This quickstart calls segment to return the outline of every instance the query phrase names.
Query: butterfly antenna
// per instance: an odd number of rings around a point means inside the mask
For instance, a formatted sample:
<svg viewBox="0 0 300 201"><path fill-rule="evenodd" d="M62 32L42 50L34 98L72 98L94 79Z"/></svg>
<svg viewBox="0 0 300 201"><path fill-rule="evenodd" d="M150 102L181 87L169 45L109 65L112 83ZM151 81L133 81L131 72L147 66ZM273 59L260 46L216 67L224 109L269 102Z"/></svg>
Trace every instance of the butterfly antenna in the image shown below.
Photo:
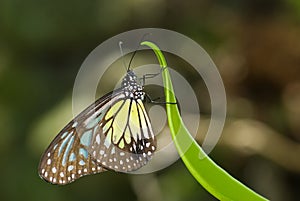
<svg viewBox="0 0 300 201"><path fill-rule="evenodd" d="M133 54L129 62L128 68L127 71L129 70L134 57L137 51L137 49L136 49Z"/></svg>
<svg viewBox="0 0 300 201"><path fill-rule="evenodd" d="M136 49L133 53L133 54L129 62L128 68L127 71L129 70L134 57L139 49L141 45L140 45L143 40L144 40L147 35L151 35L151 33L145 33L142 37Z"/></svg>
<svg viewBox="0 0 300 201"><path fill-rule="evenodd" d="M119 46L121 54L124 67L127 72L129 70L127 69L124 55L122 47L123 42L121 41L119 41Z"/></svg>

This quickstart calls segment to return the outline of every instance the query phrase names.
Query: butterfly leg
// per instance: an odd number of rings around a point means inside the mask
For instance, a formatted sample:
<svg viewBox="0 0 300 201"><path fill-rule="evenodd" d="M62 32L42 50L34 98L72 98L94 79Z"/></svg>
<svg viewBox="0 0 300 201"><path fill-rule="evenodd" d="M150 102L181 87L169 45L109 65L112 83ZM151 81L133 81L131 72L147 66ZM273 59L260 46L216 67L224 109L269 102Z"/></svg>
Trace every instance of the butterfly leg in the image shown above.
<svg viewBox="0 0 300 201"><path fill-rule="evenodd" d="M177 106L178 102L176 101L175 103L173 102L166 102L156 101L162 98L160 98L160 97L153 99L147 94L145 94L145 98L151 103L154 104L176 104Z"/></svg>
<svg viewBox="0 0 300 201"><path fill-rule="evenodd" d="M164 70L168 67L165 67L161 68L161 69L159 73L149 74L144 74L142 78L139 79L142 80L142 84L144 87L146 79L154 78L155 77L159 75L164 71L162 70Z"/></svg>

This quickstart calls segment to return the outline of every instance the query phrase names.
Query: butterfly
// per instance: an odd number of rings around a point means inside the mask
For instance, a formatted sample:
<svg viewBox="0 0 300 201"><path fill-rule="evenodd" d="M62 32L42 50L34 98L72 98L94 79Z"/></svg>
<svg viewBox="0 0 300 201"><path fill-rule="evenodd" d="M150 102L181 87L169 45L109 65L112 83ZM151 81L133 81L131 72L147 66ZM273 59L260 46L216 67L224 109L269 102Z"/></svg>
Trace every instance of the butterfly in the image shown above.
<svg viewBox="0 0 300 201"><path fill-rule="evenodd" d="M138 169L145 165L151 158L156 149L156 139L153 132L149 118L144 106L145 93L141 84L139 84L138 79L134 72L128 69L126 74L122 80L121 87L118 89L105 95L97 100L78 115L63 128L50 144L42 156L38 168L39 176L43 179L53 184L64 185L70 183L83 176L99 173L108 170L119 172L130 172Z"/></svg>

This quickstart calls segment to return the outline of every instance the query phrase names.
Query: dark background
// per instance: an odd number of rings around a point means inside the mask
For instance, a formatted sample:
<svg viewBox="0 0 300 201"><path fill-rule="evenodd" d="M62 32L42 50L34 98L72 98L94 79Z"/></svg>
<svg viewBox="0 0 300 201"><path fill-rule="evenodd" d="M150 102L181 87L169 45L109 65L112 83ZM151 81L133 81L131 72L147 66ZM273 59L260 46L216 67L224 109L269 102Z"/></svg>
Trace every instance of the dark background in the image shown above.
<svg viewBox="0 0 300 201"><path fill-rule="evenodd" d="M300 195L300 143L300 2L296 0L213 0L190 1L168 0L98 0L83 1L9 0L1 0L0 5L0 175L1 180L0 193L1 200L54 200L58 201L93 200L153 201L216 200L209 194L194 180L181 161L159 172L142 176L135 176L108 172L83 178L70 185L64 186L53 186L43 181L38 177L37 168L41 154L54 135L70 120L72 113L71 97L73 84L78 70L85 57L99 44L112 36L131 29L151 27L170 29L186 35L197 42L208 52L219 69L225 85L228 103L228 111L226 125L222 138L211 154L212 158L232 175L261 194L273 200L295 201ZM197 89L197 80L193 85Z"/></svg>

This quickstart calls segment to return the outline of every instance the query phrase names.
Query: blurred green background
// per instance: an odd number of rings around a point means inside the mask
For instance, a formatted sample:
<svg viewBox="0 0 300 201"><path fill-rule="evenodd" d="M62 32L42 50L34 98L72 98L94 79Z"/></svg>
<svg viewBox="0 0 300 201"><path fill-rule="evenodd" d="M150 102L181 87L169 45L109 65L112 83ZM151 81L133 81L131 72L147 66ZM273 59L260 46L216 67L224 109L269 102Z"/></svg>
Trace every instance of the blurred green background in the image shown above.
<svg viewBox="0 0 300 201"><path fill-rule="evenodd" d="M222 138L210 156L215 161L235 177L258 192L272 200L299 201L300 193L300 38L300 2L296 0L207 0L191 1L169 0L91 0L87 1L29 0L1 0L0 5L0 175L1 180L0 193L0 200L32 200L57 201L96 200L151 201L216 200L196 182L180 161L165 169L153 174L134 176L109 172L83 178L70 185L64 186L53 186L43 181L38 177L37 168L40 156L51 139L72 117L71 97L73 84L78 70L85 57L99 44L112 36L132 29L150 27L170 29L186 35L196 41L206 49L218 67L225 84L228 102L228 111L226 124ZM197 89L197 79L193 83ZM206 120L200 122L205 126ZM203 140L198 136L199 143Z"/></svg>

